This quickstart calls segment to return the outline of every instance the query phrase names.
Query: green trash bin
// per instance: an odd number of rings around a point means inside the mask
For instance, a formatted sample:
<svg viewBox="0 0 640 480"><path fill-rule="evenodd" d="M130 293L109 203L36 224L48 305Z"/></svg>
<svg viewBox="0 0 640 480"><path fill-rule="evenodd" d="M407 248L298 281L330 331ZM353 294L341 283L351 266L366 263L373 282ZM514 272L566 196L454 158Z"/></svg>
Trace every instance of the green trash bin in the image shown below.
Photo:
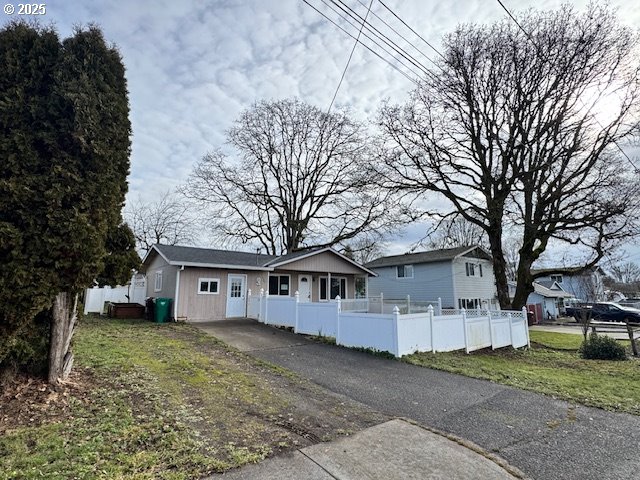
<svg viewBox="0 0 640 480"><path fill-rule="evenodd" d="M171 298L156 298L155 303L155 323L162 323L169 322L170 318L170 312Z"/></svg>

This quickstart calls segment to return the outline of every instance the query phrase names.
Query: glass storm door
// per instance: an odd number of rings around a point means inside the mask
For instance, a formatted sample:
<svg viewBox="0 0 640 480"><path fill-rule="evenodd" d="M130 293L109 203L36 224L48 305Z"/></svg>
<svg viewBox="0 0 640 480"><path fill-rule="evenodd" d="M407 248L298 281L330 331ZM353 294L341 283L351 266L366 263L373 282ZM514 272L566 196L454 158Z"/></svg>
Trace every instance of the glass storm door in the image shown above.
<svg viewBox="0 0 640 480"><path fill-rule="evenodd" d="M237 317L246 317L246 297L245 293L246 287L246 275L240 275L228 274L228 280L226 313L226 318Z"/></svg>

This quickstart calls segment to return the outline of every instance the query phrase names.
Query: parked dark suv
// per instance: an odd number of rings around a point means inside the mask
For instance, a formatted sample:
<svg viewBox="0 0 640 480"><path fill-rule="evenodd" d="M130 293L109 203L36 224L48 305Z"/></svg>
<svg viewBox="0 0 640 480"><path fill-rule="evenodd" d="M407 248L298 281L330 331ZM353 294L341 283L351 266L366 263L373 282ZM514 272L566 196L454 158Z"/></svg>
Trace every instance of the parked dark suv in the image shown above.
<svg viewBox="0 0 640 480"><path fill-rule="evenodd" d="M594 304L591 309L592 313L592 319L596 320L621 322L640 323L640 309L623 306L617 303L611 302L603 302Z"/></svg>

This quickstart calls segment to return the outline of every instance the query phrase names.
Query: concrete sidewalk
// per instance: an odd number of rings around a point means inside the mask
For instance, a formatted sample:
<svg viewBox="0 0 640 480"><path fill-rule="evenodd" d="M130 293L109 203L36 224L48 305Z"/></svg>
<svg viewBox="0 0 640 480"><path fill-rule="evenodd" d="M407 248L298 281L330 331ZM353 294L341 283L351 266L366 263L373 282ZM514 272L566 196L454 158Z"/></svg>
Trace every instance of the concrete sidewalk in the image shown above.
<svg viewBox="0 0 640 480"><path fill-rule="evenodd" d="M486 480L502 480L522 478L521 473L514 469L510 472L486 456L440 435L402 420L393 420L329 443L318 444L296 451L292 454L275 457L260 463L210 477L211 480L219 478L253 480L334 480L441 479L463 479L480 478Z"/></svg>

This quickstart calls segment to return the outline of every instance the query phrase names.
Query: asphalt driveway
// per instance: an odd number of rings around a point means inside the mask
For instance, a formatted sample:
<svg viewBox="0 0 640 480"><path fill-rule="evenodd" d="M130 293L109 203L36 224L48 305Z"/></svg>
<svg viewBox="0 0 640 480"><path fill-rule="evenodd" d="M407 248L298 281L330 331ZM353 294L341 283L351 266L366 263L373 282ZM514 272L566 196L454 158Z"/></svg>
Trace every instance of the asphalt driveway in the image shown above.
<svg viewBox="0 0 640 480"><path fill-rule="evenodd" d="M344 395L390 415L410 418L424 425L462 437L503 458L535 479L628 479L640 476L640 417L574 405L549 397L488 382L407 364L340 347L313 342L304 337L263 325L252 320L242 319L208 323L200 325L203 330L252 355L295 371L327 389Z"/></svg>

